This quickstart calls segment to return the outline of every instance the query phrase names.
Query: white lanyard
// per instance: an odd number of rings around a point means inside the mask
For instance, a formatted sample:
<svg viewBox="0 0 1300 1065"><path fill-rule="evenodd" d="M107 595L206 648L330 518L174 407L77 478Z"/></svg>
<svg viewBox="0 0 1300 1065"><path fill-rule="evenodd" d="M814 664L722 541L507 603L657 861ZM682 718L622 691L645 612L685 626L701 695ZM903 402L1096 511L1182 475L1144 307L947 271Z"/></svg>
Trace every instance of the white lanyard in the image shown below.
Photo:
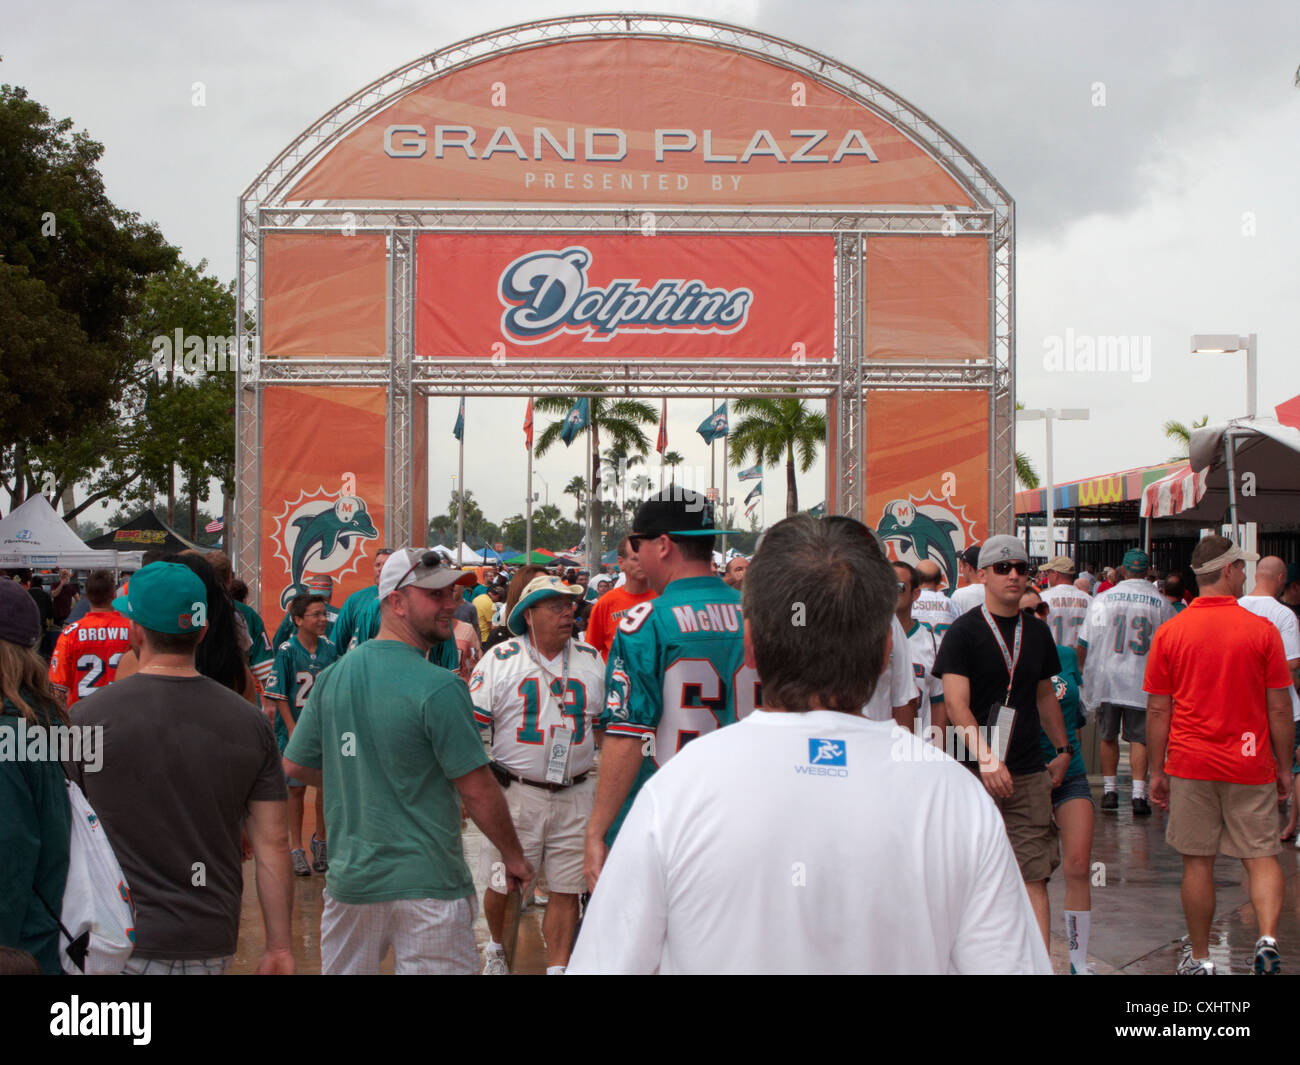
<svg viewBox="0 0 1300 1065"><path fill-rule="evenodd" d="M569 655L570 643L566 640L563 652L561 677L562 683L557 702L560 708L561 718L563 718L563 709L567 695L567 686L569 671ZM530 638L526 633L523 638L528 655L533 663L547 680L547 687L550 691L551 675L542 662L539 655L535 652Z"/></svg>
<svg viewBox="0 0 1300 1065"><path fill-rule="evenodd" d="M1022 649L1023 615L1018 612L1015 632L1013 640L1014 654L1008 649L998 626L995 622L986 605L982 605L980 609L987 624L992 631L1008 671L1008 684L1005 702L1010 702L1014 672Z"/></svg>

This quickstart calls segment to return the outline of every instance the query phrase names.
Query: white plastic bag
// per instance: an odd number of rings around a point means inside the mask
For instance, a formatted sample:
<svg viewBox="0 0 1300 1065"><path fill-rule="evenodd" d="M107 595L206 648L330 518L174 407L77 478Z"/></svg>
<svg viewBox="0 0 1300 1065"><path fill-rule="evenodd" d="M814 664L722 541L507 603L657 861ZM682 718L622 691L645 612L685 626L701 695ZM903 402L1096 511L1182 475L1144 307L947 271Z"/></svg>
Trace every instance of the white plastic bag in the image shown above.
<svg viewBox="0 0 1300 1065"><path fill-rule="evenodd" d="M68 875L62 903L60 926L60 960L65 974L115 974L121 972L135 945L135 915L129 887L100 820L75 782L66 780L71 815L71 831Z"/></svg>

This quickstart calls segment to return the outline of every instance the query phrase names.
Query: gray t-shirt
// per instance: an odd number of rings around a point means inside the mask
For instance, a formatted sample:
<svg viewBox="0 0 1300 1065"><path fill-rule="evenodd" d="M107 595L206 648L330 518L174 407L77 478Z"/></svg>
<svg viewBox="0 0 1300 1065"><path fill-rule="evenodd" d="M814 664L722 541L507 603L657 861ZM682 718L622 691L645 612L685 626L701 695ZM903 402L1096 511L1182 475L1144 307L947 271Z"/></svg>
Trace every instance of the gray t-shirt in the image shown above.
<svg viewBox="0 0 1300 1065"><path fill-rule="evenodd" d="M97 759L88 757L67 767L103 824L133 896L136 915L136 957L203 960L235 953L243 888L240 825L250 801L285 801L287 793L275 737L265 716L235 693L207 677L171 677L137 673L81 699L71 711L72 724L103 727L99 771L90 771Z"/></svg>

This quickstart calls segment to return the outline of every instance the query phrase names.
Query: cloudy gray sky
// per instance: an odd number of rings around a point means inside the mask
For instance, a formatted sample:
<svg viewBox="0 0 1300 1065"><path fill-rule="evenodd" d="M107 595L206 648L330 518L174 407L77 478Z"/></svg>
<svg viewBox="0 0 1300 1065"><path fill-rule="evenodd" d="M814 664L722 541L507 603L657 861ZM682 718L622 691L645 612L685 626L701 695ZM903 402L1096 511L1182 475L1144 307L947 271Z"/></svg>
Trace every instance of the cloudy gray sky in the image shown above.
<svg viewBox="0 0 1300 1065"><path fill-rule="evenodd" d="M1245 413L1244 357L1188 355L1191 332L1258 332L1260 411L1300 392L1300 227L1295 178L1300 172L1300 92L1292 84L1300 58L1300 6L1290 0L1221 3L879 2L696 0L690 12L786 37L857 68L928 113L981 160L1017 201L1017 393L1028 406L1088 407L1092 421L1061 424L1056 433L1055 476L1060 481L1162 461L1172 452L1160 429L1165 419L1219 421ZM7 13L0 80L24 86L58 117L68 116L107 147L101 166L114 202L154 220L190 260L206 259L222 279L234 275L236 198L241 190L303 128L369 81L423 54L516 22L579 11L549 2L451 5L388 0L366 3L54 3ZM515 434L523 415L516 401L480 401L469 423L465 481L498 520L521 509L523 488L502 477L493 449L502 427ZM1071 372L1046 366L1046 355L1070 337L1111 335L1150 338L1149 372ZM442 511L456 463L449 428L455 401L432 401L431 512ZM693 430L709 409L708 398L671 405L670 445L707 470L708 451ZM581 466L577 453L551 455L537 464L553 498ZM1023 426L1018 444L1043 472L1044 433L1040 423ZM805 508L824 496L820 465L799 481ZM768 520L784 513L784 478L768 477ZM206 86L206 107L191 106L191 85Z"/></svg>

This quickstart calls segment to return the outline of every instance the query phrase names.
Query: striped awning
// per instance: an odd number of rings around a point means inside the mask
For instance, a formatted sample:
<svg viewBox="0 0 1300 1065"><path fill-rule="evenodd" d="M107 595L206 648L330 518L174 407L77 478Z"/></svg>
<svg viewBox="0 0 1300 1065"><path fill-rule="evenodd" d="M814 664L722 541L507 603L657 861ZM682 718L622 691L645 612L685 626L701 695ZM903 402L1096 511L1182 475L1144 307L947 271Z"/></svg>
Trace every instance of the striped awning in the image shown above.
<svg viewBox="0 0 1300 1065"><path fill-rule="evenodd" d="M1206 470L1196 471L1189 465L1184 465L1166 476L1147 485L1143 490L1139 512L1141 517L1171 517L1195 507L1206 494Z"/></svg>

